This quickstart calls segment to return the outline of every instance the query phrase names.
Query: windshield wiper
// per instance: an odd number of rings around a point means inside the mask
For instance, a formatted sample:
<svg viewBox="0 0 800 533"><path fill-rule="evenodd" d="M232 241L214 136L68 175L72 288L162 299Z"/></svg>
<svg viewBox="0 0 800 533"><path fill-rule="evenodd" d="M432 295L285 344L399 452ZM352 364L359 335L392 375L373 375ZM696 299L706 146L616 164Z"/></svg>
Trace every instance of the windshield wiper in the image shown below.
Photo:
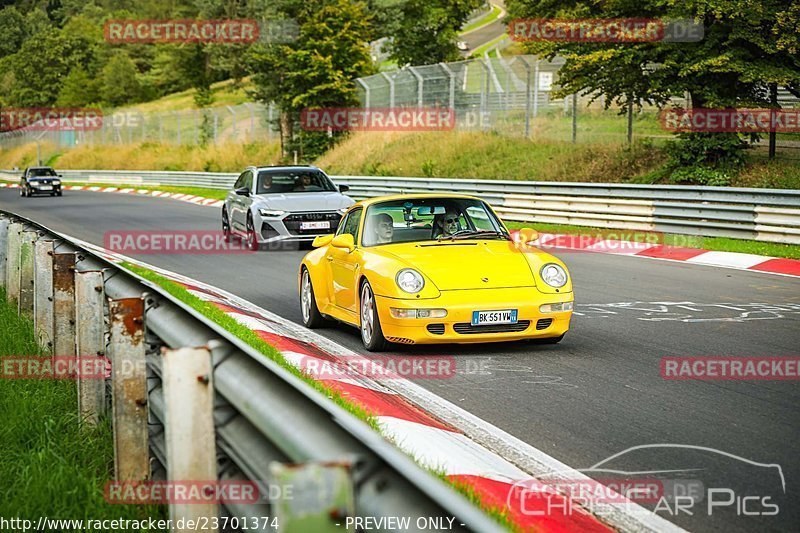
<svg viewBox="0 0 800 533"><path fill-rule="evenodd" d="M461 230L461 232L457 232L456 234L449 236L440 235L437 239L438 242L444 239L448 239L452 240L461 239L492 237L500 237L504 240L511 240L509 236L503 232L494 230L473 230L467 231Z"/></svg>

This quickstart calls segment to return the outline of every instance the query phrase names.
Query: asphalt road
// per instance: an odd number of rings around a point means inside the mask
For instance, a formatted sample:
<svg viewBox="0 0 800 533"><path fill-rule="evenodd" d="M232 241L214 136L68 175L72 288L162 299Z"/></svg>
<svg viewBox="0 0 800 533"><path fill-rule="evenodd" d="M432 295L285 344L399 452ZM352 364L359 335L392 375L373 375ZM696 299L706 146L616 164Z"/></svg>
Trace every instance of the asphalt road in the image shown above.
<svg viewBox="0 0 800 533"><path fill-rule="evenodd" d="M481 46L489 42L506 33L507 27L500 18L485 26L476 29L460 36L459 39L465 41L469 48L469 53ZM500 1L491 2L505 9L504 2Z"/></svg>
<svg viewBox="0 0 800 533"><path fill-rule="evenodd" d="M659 514L692 531L796 531L800 520L800 389L797 381L668 381L661 378L659 362L663 356L783 356L800 354L800 279L680 263L568 251L559 255L569 266L574 279L577 307L572 329L560 345L546 346L516 343L473 346L410 347L402 353L455 355L460 368L473 370L450 379L421 380L417 383L575 468L586 469L633 446L663 443L709 447L719 452L672 447L634 450L613 459L604 467L629 472L676 469L692 469L670 476L700 481L705 488L719 488L714 501L731 500L731 505L707 507L707 499L675 516L662 507ZM32 218L56 230L102 245L105 230L218 229L219 210L180 202L127 195L66 191L63 198L18 198L16 190L0 189L0 207ZM304 251L272 251L249 255L141 255L137 258L220 287L294 321L301 321L295 283L296 270ZM324 330L328 337L355 350L362 350L357 330L342 326ZM779 505L777 516L743 516L745 512L772 512L771 502ZM779 465L786 482L784 494L778 469L752 463ZM596 478L609 479L608 473L594 473ZM652 473L637 475L652 480Z"/></svg>

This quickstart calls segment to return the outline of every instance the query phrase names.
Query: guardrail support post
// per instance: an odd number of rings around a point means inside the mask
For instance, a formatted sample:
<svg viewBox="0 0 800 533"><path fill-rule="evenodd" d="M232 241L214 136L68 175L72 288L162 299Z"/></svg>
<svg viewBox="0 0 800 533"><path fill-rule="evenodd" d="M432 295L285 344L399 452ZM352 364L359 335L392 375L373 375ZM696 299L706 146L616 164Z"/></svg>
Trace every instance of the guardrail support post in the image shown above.
<svg viewBox="0 0 800 533"><path fill-rule="evenodd" d="M26 230L22 232L22 236L20 252L20 293L18 303L19 314L32 318L34 309L34 245L38 236L35 231Z"/></svg>
<svg viewBox="0 0 800 533"><path fill-rule="evenodd" d="M8 229L6 263L6 297L8 302L18 302L20 290L20 259L21 237L23 226L21 223L10 223Z"/></svg>
<svg viewBox="0 0 800 533"><path fill-rule="evenodd" d="M116 481L136 481L149 479L149 469L147 392L144 333L144 300L140 298L127 298L109 301L110 329L110 353L112 364L112 392L115 477Z"/></svg>
<svg viewBox="0 0 800 533"><path fill-rule="evenodd" d="M79 361L85 358L94 358L105 355L104 350L105 341L104 334L104 298L103 275L102 271L78 271L75 276L76 334L76 350ZM101 415L105 410L105 381L103 377L94 375L87 378L79 376L78 383L78 407L81 418L90 424L97 424ZM81 364L80 368L86 368Z"/></svg>
<svg viewBox="0 0 800 533"><path fill-rule="evenodd" d="M213 415L214 392L210 349L203 347L163 351L162 381L165 410L165 427L168 480L174 480L217 483L216 445ZM175 503L170 505L170 519L175 520L182 518L196 520L205 517L218 517L218 503L198 504Z"/></svg>
<svg viewBox="0 0 800 533"><path fill-rule="evenodd" d="M6 272L7 254L8 232L10 223L9 219L0 216L0 287L6 287Z"/></svg>
<svg viewBox="0 0 800 533"><path fill-rule="evenodd" d="M75 345L75 273L76 253L55 253L53 257L53 310L54 316L53 355L61 357L72 357L76 356Z"/></svg>
<svg viewBox="0 0 800 533"><path fill-rule="evenodd" d="M35 268L34 291L34 327L39 345L46 348L52 352L53 348L53 333L54 321L53 302L54 298L53 287L53 264L54 244L52 240L38 239L34 245L34 264Z"/></svg>

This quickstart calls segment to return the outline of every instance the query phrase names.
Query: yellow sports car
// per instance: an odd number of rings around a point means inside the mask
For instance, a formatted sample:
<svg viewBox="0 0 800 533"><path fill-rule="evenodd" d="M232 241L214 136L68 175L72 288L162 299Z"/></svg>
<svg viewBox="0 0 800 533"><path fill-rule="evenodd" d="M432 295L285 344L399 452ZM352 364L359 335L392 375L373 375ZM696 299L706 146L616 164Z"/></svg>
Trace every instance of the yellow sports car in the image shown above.
<svg viewBox="0 0 800 533"><path fill-rule="evenodd" d="M320 327L330 318L358 327L365 347L370 351L384 350L388 343L466 343L534 339L547 343L558 343L569 328L573 303L572 283L566 267L558 258L537 249L518 244L488 204L479 198L462 195L417 194L378 197L359 202L350 207L339 224L336 234L317 237L313 243L315 249L305 256L299 269L299 289L303 323L310 328ZM523 230L530 241L536 238L533 230Z"/></svg>

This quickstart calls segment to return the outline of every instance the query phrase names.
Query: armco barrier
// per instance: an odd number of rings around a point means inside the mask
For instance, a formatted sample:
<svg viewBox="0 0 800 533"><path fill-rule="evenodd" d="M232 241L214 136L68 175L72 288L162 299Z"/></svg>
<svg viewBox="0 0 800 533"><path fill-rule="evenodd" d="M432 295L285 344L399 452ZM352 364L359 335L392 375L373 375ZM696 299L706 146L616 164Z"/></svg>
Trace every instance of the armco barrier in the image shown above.
<svg viewBox="0 0 800 533"><path fill-rule="evenodd" d="M90 379L78 378L78 406L85 424L96 423L101 413L110 409L104 379L110 383L115 460L114 471L117 483L165 479L182 482L245 481L260 483L272 479L275 466L311 463L323 470L333 463L348 467L356 517L410 517L412 523L427 517L456 517L451 528L457 531L503 532L501 526L362 422L307 383L153 283L148 282L64 236L23 217L0 210L0 261L6 273L0 280L9 298L25 313L23 291L32 292L34 326L42 344L57 357L75 357L77 343L81 363L107 355L111 369ZM273 532L273 525L262 518L275 515L271 502L250 504L225 500L218 506L170 503L171 518L189 514L191 518L236 517L245 527L225 528ZM319 513L327 489L322 482L296 486L292 497L315 503ZM22 267L32 258L36 274L21 287ZM333 505L329 519L343 521L348 511Z"/></svg>
<svg viewBox="0 0 800 533"><path fill-rule="evenodd" d="M348 194L357 199L387 194L425 192L456 192L479 195L491 203L501 216L512 221L567 224L615 229L627 229L747 239L800 245L800 190L685 186L545 182L494 180L351 176L331 176L336 183L351 186ZM227 189L236 181L237 173L137 171L61 170L65 182L107 183L130 186L188 186ZM0 171L0 178L18 179L20 172Z"/></svg>

